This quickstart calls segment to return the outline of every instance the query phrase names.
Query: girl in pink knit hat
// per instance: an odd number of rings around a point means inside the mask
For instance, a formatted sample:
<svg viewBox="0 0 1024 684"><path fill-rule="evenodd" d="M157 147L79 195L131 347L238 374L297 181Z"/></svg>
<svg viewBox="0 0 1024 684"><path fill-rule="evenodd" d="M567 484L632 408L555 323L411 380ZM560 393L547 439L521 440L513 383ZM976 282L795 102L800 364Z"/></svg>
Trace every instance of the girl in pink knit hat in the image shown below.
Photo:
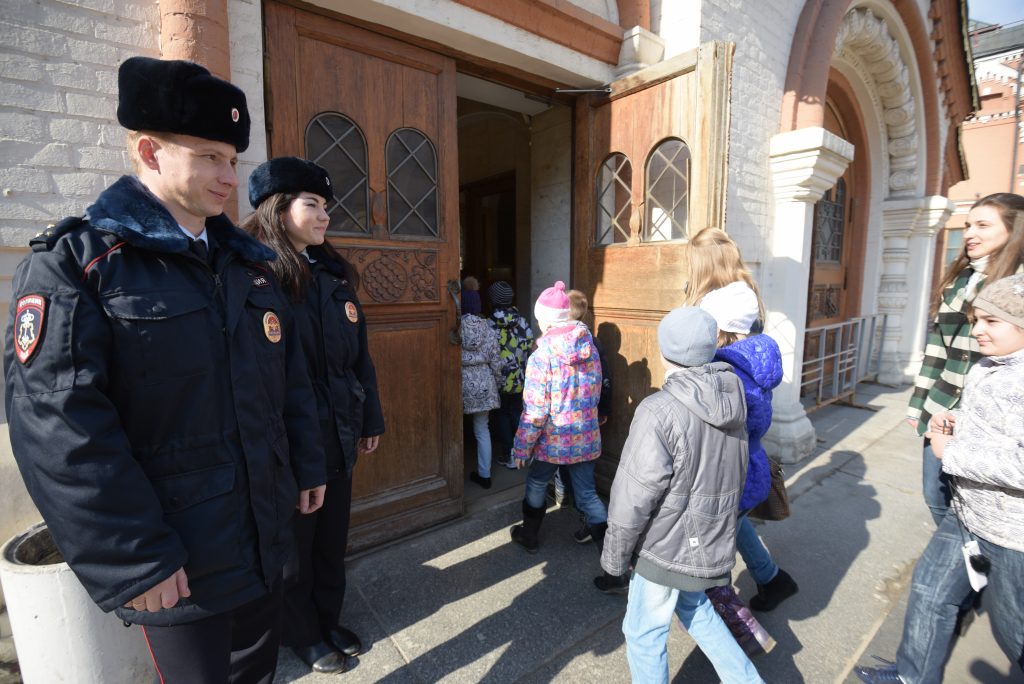
<svg viewBox="0 0 1024 684"><path fill-rule="evenodd" d="M559 281L542 292L533 310L542 335L537 341L537 349L528 360L523 398L524 406L513 448L513 462L519 467L529 464L523 508L523 523L511 528L512 539L533 554L538 548L538 534L545 512L545 496L548 484L561 464L568 466L577 505L583 512L587 529L594 540L600 542L607 527L607 509L596 493L594 474L595 461L601 455L601 440L598 422L598 407L602 384L599 356L589 329L584 324L570 319L570 306L563 281Z"/></svg>

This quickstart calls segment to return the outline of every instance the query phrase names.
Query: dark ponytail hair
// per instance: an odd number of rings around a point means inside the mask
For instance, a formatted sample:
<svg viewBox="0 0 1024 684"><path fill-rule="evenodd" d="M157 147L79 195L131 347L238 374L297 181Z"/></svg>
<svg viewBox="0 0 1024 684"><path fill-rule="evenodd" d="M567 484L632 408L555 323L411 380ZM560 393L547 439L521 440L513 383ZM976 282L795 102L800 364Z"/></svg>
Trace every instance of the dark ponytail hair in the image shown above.
<svg viewBox="0 0 1024 684"><path fill-rule="evenodd" d="M240 227L256 239L276 252L279 257L268 265L283 289L292 301L302 301L312 278L304 256L296 250L289 239L282 215L299 196L299 193L276 193L263 200L253 213L240 223ZM352 264L346 260L330 242L326 240L320 245L312 248L320 256L334 261L341 265L354 291L358 287L358 273Z"/></svg>

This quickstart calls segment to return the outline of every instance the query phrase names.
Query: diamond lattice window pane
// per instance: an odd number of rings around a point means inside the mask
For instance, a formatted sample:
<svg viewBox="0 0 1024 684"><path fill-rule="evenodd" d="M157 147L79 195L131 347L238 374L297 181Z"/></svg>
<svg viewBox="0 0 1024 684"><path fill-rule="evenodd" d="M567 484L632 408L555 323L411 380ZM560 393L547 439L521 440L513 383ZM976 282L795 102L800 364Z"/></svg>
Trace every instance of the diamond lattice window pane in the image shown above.
<svg viewBox="0 0 1024 684"><path fill-rule="evenodd" d="M645 217L642 239L649 242L682 239L687 235L689 178L691 157L688 147L682 140L671 138L658 144L649 157L646 170Z"/></svg>
<svg viewBox="0 0 1024 684"><path fill-rule="evenodd" d="M815 230L815 257L818 262L825 263L841 263L845 224L845 197L846 191L844 179L840 179L835 187L831 189L815 204L814 226Z"/></svg>
<svg viewBox="0 0 1024 684"><path fill-rule="evenodd" d="M595 244L603 245L627 242L629 236L629 222L631 214L631 190L632 174L631 165L627 157L621 153L613 153L606 158L598 172L596 194L596 225Z"/></svg>
<svg viewBox="0 0 1024 684"><path fill-rule="evenodd" d="M388 215L389 231L393 234L430 237L439 236L438 220L437 162L434 148L426 136L417 130L409 128L396 130L389 138L386 147L386 158L388 182Z"/></svg>
<svg viewBox="0 0 1024 684"><path fill-rule="evenodd" d="M369 234L368 210L369 200L367 173L367 148L364 136L359 128L353 121L341 114L333 112L325 112L314 117L307 126L305 135L306 157L325 168L330 175L335 196L327 203L327 211L330 217L329 232Z"/></svg>

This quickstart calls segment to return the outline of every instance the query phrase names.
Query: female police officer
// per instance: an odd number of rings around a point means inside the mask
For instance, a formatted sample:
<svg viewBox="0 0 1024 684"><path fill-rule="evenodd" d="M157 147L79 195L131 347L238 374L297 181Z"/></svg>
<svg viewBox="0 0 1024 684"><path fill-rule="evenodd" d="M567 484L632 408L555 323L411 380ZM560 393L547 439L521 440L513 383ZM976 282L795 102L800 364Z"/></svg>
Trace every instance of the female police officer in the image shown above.
<svg viewBox="0 0 1024 684"><path fill-rule="evenodd" d="M69 219L32 241L32 251L16 270L5 358L7 411L14 454L29 491L65 559L99 607L143 628L162 683L271 682L277 661L282 568L290 550L292 512L315 510L324 491L323 455L312 410L313 395L287 300L260 265L274 254L235 227L222 210L235 185L236 154L248 146L249 122L244 93L193 62L128 58L119 70L119 122L129 130L130 152L138 177L121 177L88 208L86 219Z"/></svg>
<svg viewBox="0 0 1024 684"><path fill-rule="evenodd" d="M256 211L242 225L252 235L279 254L270 266L295 305L295 314L316 396L327 469L328 485L323 507L316 515L295 518L296 551L285 570L285 642L316 672L343 672L350 665L349 657L358 655L363 646L356 635L338 624L346 586L344 561L350 516L353 470L358 452L374 452L384 428L374 366L368 352L366 322L355 293L355 271L324 238L330 220L325 208L334 197L328 172L314 163L294 157L281 157L260 165L249 178L249 199Z"/></svg>

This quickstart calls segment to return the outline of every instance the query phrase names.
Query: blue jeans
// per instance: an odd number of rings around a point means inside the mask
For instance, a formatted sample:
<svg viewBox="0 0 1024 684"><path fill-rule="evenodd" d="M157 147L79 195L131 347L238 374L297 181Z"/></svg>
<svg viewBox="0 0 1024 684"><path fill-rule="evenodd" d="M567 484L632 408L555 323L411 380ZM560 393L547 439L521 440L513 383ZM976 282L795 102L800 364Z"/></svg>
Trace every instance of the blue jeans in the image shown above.
<svg viewBox="0 0 1024 684"><path fill-rule="evenodd" d="M737 533L736 538L737 548L755 582L762 585L766 584L772 580L778 572L778 567L757 534L745 511L737 520Z"/></svg>
<svg viewBox="0 0 1024 684"><path fill-rule="evenodd" d="M897 666L900 674L906 684L929 684L940 681L950 650L958 611L972 595L961 548L967 532L961 537L958 518L951 510L942 521L915 568L901 642L897 655ZM1020 588L1020 578L1024 576L1024 554L977 538L981 552L991 560L992 565L986 590L986 602L997 643L1007 656L1024 671L1024 595Z"/></svg>
<svg viewBox="0 0 1024 684"><path fill-rule="evenodd" d="M723 684L763 683L753 664L738 644L704 592L685 592L653 583L635 572L629 587L627 608L622 628L626 641L628 661L633 682L639 684L666 683L670 682L667 649L667 643L673 611L677 614L683 625L713 665Z"/></svg>
<svg viewBox="0 0 1024 684"><path fill-rule="evenodd" d="M471 414L473 430L477 445L477 472L479 476L485 478L490 477L492 453L491 442L488 421L489 412L485 411Z"/></svg>
<svg viewBox="0 0 1024 684"><path fill-rule="evenodd" d="M940 525L950 507L950 496L948 478L942 471L940 459L935 456L928 440L926 440L923 450L922 463L922 486L925 503L929 508L936 526Z"/></svg>
<svg viewBox="0 0 1024 684"><path fill-rule="evenodd" d="M586 525L595 525L607 522L607 509L597 494L594 476L596 460L567 465L577 508L584 514ZM545 497L548 484L558 469L558 464L535 460L530 466L527 477L525 497L527 504L534 508L545 508Z"/></svg>

